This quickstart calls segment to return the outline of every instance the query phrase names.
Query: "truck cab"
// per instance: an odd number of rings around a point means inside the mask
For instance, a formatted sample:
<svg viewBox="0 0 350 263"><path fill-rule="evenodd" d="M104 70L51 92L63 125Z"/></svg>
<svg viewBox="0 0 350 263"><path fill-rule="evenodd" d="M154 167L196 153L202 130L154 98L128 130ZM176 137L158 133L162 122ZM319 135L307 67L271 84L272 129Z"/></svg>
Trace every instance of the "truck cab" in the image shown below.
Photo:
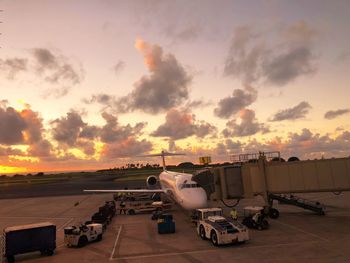
<svg viewBox="0 0 350 263"><path fill-rule="evenodd" d="M90 224L86 224L80 225L79 227L73 226L64 228L64 235L65 233L64 241L66 245L72 247L74 246L79 247L83 247L89 242L102 240L102 234L103 228L102 224L94 223Z"/></svg>
<svg viewBox="0 0 350 263"><path fill-rule="evenodd" d="M238 243L242 243L249 240L249 235L248 230L245 226L240 223L229 218L223 217L223 212L221 208L207 208L203 209L196 209L197 225L197 232L199 236L203 239L210 239L212 243L216 246L221 244Z"/></svg>

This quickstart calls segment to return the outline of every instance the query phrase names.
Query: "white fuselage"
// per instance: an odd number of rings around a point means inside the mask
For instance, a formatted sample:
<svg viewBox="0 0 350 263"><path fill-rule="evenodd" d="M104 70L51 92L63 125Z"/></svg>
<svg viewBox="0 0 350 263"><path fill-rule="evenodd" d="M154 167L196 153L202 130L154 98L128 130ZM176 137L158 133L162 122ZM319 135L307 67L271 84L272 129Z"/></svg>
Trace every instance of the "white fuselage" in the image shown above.
<svg viewBox="0 0 350 263"><path fill-rule="evenodd" d="M164 171L159 175L159 179L161 187L165 192L168 195L177 203L185 209L188 210L203 208L207 207L207 196L205 191L196 182L191 180L192 174L181 173L168 171Z"/></svg>

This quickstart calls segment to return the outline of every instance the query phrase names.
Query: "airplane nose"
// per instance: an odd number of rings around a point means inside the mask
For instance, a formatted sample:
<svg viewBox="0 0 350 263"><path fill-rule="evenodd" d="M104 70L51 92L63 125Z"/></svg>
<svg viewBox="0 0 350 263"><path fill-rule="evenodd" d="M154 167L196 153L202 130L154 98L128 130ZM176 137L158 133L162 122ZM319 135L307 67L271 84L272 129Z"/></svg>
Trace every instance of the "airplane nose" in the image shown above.
<svg viewBox="0 0 350 263"><path fill-rule="evenodd" d="M183 207L188 210L192 210L202 208L206 208L207 206L207 197L205 192L204 189L201 188L197 188L195 192L190 192L186 193L183 199Z"/></svg>

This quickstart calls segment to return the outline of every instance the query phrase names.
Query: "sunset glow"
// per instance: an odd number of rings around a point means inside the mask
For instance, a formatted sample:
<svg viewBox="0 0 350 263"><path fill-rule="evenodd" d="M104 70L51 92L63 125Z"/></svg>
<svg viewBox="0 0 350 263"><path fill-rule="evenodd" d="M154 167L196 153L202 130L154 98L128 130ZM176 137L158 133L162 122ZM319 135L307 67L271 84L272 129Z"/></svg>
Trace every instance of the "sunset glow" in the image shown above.
<svg viewBox="0 0 350 263"><path fill-rule="evenodd" d="M143 163L160 161L138 156L163 150L186 153L187 156L169 158L169 164L187 161L198 162L199 156L211 156L214 163L229 161L231 154L248 153L260 151L281 151L282 157L297 156L301 159L350 156L350 29L349 2L289 1L190 1L123 1L33 1L5 0L1 2L0 22L0 92L0 174L46 171L85 170L109 168L133 162Z"/></svg>

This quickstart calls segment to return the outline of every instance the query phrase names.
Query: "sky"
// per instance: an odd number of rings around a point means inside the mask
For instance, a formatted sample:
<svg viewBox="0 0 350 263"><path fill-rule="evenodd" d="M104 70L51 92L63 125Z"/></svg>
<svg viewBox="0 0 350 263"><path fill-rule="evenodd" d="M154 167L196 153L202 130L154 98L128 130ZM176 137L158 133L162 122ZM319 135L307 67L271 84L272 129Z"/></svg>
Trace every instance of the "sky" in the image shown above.
<svg viewBox="0 0 350 263"><path fill-rule="evenodd" d="M287 1L265 0L257 1L151 0L135 1L99 0L29 0L2 0L0 4L0 93L0 174L74 170L91 170L123 166L128 163L159 163L160 160L140 156L165 150L187 155L169 159L169 163L188 161L198 163L199 156L211 156L213 162L230 161L230 156L245 153L279 151L284 159L294 156L304 159L343 157L350 156L350 33L350 1Z"/></svg>

